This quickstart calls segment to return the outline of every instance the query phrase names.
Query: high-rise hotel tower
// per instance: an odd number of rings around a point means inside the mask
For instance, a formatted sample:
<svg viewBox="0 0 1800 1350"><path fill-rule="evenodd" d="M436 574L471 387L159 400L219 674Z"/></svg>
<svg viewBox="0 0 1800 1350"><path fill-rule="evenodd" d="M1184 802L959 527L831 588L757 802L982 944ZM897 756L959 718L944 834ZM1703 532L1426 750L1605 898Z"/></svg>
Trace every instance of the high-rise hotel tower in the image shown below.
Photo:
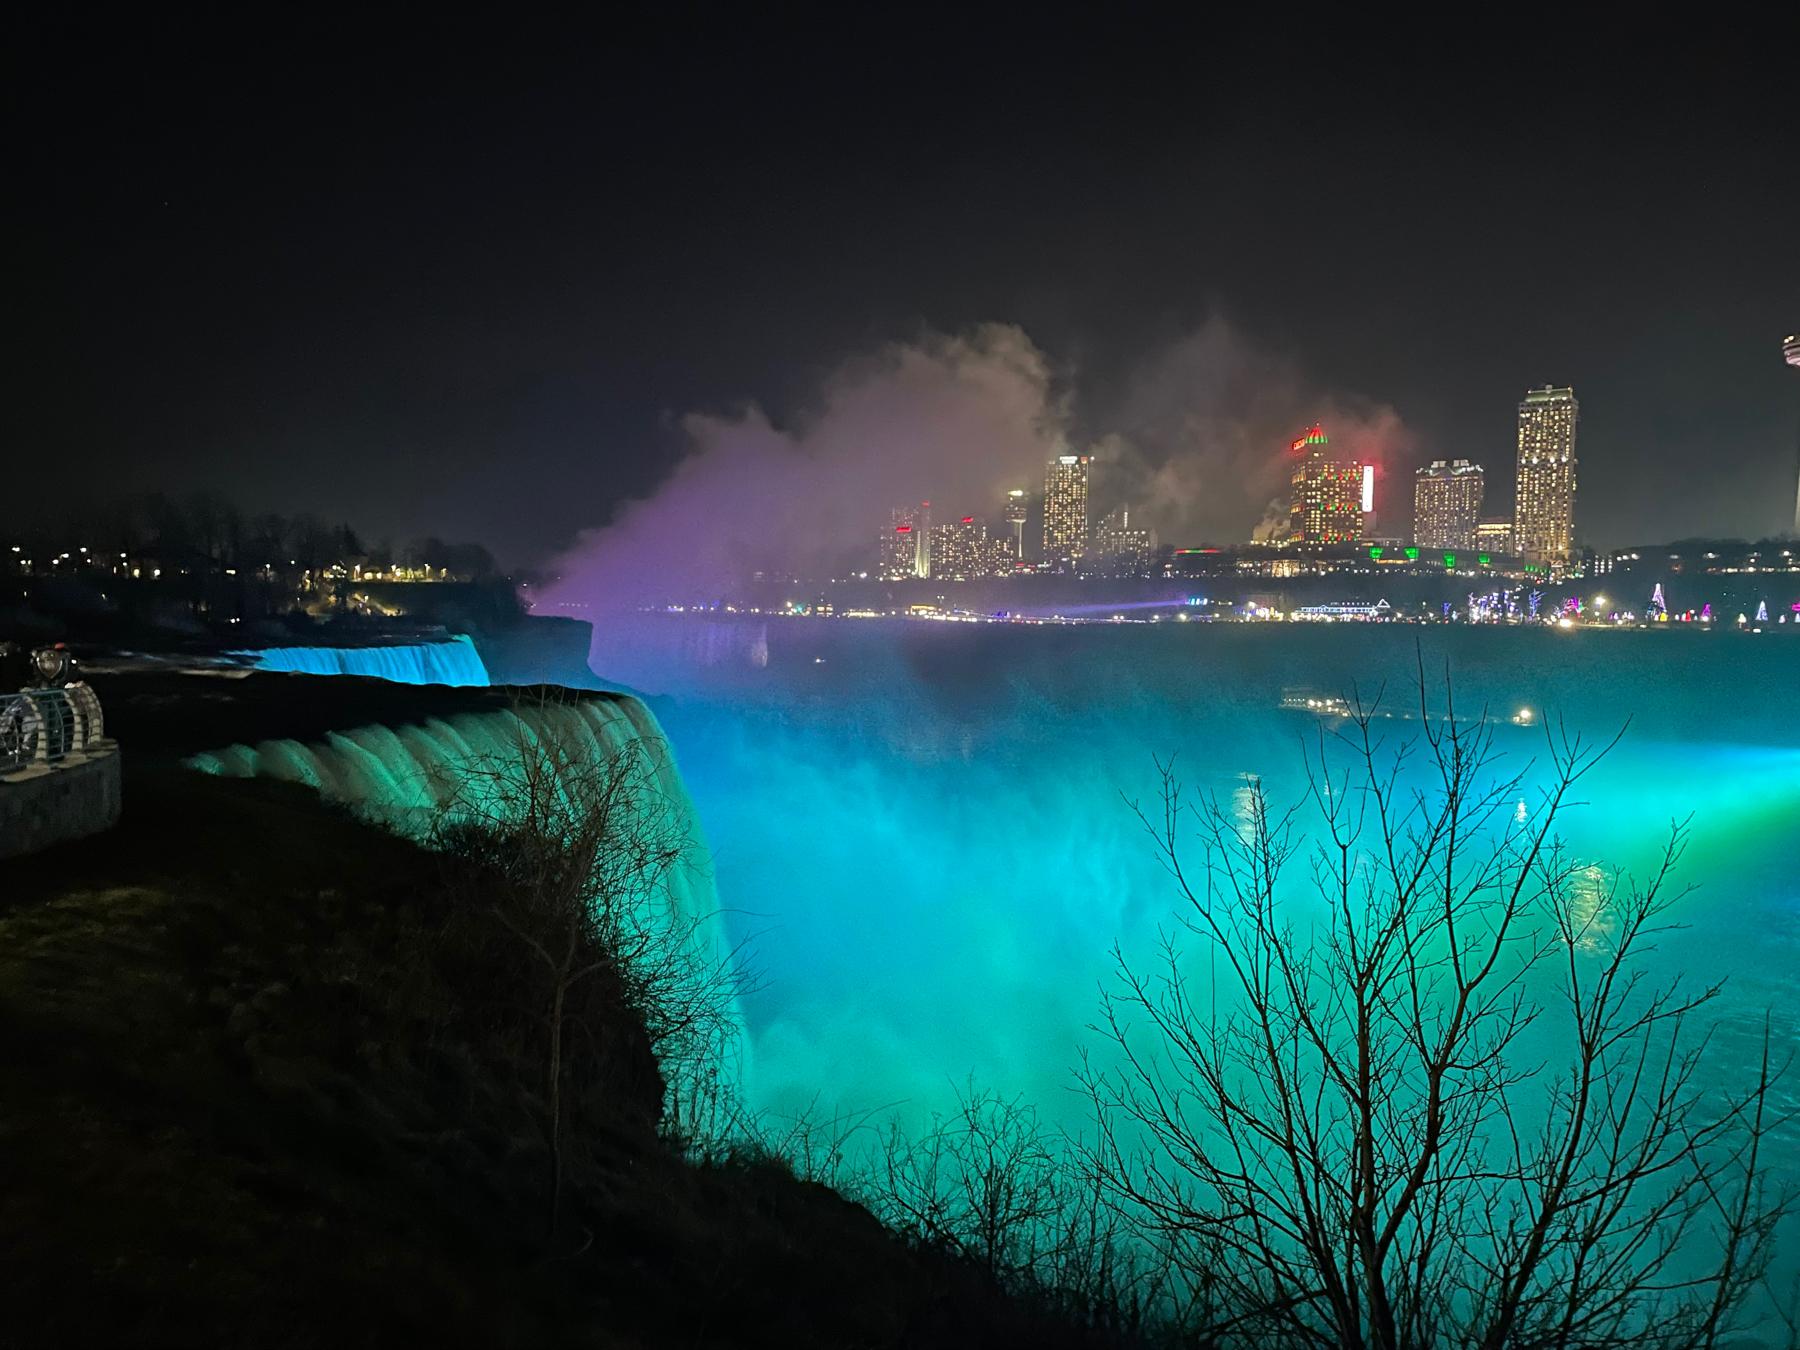
<svg viewBox="0 0 1800 1350"><path fill-rule="evenodd" d="M1576 440L1580 408L1572 389L1547 386L1529 392L1519 406L1517 464L1513 552L1530 562L1566 564L1574 554L1573 519L1577 480Z"/></svg>
<svg viewBox="0 0 1800 1350"><path fill-rule="evenodd" d="M1291 477L1292 489L1289 530L1289 542L1311 544L1352 544L1364 534L1365 510L1372 510L1372 499L1365 509L1365 466L1355 461L1337 459L1321 426L1316 423L1291 443L1290 454L1296 461Z"/></svg>
<svg viewBox="0 0 1800 1350"><path fill-rule="evenodd" d="M1089 456L1062 455L1047 463L1043 532L1043 560L1054 566L1068 565L1081 557L1086 550L1088 538Z"/></svg>
<svg viewBox="0 0 1800 1350"><path fill-rule="evenodd" d="M1429 466L1416 471L1414 499L1414 543L1424 548L1440 550L1467 550L1475 548L1480 524L1485 478L1483 468L1462 458L1449 462L1434 459Z"/></svg>
<svg viewBox="0 0 1800 1350"><path fill-rule="evenodd" d="M928 577L931 573L931 541L930 502L924 502L917 508L896 508L891 512L888 529L881 536L878 563L881 580L895 581L913 577Z"/></svg>

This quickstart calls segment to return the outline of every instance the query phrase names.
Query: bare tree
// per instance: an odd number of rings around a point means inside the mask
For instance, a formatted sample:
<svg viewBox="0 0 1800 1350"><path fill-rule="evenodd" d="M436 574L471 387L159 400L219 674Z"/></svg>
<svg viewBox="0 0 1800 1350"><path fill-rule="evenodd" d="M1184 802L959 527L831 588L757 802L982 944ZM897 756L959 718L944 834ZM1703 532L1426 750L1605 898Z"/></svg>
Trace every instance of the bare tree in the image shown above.
<svg viewBox="0 0 1800 1350"><path fill-rule="evenodd" d="M1547 726L1543 786L1499 771L1489 721L1431 709L1421 677L1417 734L1388 744L1379 699L1318 739L1301 804L1278 810L1256 782L1236 801L1188 801L1168 764L1155 807L1139 810L1181 899L1180 930L1201 949L1190 954L1171 934L1150 971L1117 954L1118 981L1099 1022L1115 1062L1083 1069L1099 1122L1088 1163L1116 1199L1216 1285L1210 1337L1243 1344L1348 1347L1714 1346L1737 1322L1768 1264L1775 1221L1790 1200L1767 1189L1765 1144L1777 1123L1770 1089L1780 1074L1765 1027L1762 1059L1731 1092L1702 1081L1710 1035L1694 1023L1719 990L1648 980L1641 960L1669 925L1684 831L1673 827L1658 870L1642 885L1577 864L1556 834L1581 782L1611 748ZM1214 964L1210 990L1194 978L1194 957ZM1310 849L1300 827L1303 808L1317 822ZM1287 875L1296 857L1311 864L1301 885ZM1188 861L1190 829L1202 860Z"/></svg>
<svg viewBox="0 0 1800 1350"><path fill-rule="evenodd" d="M465 768L445 796L431 835L446 861L446 884L483 912L535 970L535 1003L529 1020L541 1028L542 1094L550 1162L549 1215L554 1233L564 1181L565 1085L573 1063L602 1061L619 1025L641 1025L667 1086L662 1111L692 1113L704 1098L729 1091L728 1057L737 1031L736 1005L744 983L736 954L710 939L715 915L684 912L677 900L682 869L699 866L684 804L668 798L660 742L632 736L597 753L589 739L557 734L558 721L524 708L513 746Z"/></svg>
<svg viewBox="0 0 1800 1350"><path fill-rule="evenodd" d="M996 1283L1013 1282L1037 1271L1055 1234L1054 1221L1061 1211L1059 1166L1049 1136L1040 1128L1035 1111L1023 1102L969 1087L958 1092L954 1111L934 1118L932 1128L915 1140L895 1120L886 1132L872 1192L878 1212L888 1225L916 1242L942 1250L975 1266Z"/></svg>
<svg viewBox="0 0 1800 1350"><path fill-rule="evenodd" d="M852 1167L842 1176L847 1189L903 1238L978 1270L992 1285L1055 1313L1064 1322L1099 1334L1097 1343L1180 1344L1193 1323L1191 1308L1203 1291L1188 1287L1164 1243L1133 1233L1106 1188L1071 1157L1068 1138L1047 1129L1026 1102L968 1085L958 1091L953 1109L932 1117L930 1128L914 1138L897 1118L891 1119L872 1157Z"/></svg>
<svg viewBox="0 0 1800 1350"><path fill-rule="evenodd" d="M821 1108L822 1094L817 1094L805 1108L793 1113L744 1112L728 1123L728 1127L701 1141L706 1161L771 1161L800 1178L849 1193L867 1178L865 1136L884 1138L875 1119L892 1109L892 1105L858 1109L836 1108L828 1113Z"/></svg>

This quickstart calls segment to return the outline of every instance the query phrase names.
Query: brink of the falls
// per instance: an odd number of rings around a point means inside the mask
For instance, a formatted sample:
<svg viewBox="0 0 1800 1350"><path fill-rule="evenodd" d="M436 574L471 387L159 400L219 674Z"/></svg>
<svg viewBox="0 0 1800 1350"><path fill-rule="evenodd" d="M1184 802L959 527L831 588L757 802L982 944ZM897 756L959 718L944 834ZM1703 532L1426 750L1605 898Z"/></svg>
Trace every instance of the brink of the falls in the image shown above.
<svg viewBox="0 0 1800 1350"><path fill-rule="evenodd" d="M405 684L437 684L459 687L485 687L491 683L489 672L471 637L459 633L441 641L353 647L309 646L278 647L230 653L235 657L252 661L258 670L301 674L368 676Z"/></svg>
<svg viewBox="0 0 1800 1350"><path fill-rule="evenodd" d="M512 706L433 717L397 725L370 724L327 733L319 740L278 739L231 745L187 757L188 767L225 777L270 778L305 785L400 833L423 841L446 811L454 817L470 802L471 787L518 769L537 746L556 747L539 762L576 773L586 764L603 764L622 752L641 750L655 782L642 799L647 809L667 814L659 823L684 842L683 854L658 891L669 910L657 918L691 937L697 968L726 970L733 959L715 886L710 852L666 737L651 711L637 698L624 694L572 692L561 698L519 698ZM729 1097L735 1100L745 1090L746 1050L740 1033L719 1070ZM670 1092L692 1092L698 1085L679 1081L671 1079ZM492 808L492 801L475 805L478 812Z"/></svg>

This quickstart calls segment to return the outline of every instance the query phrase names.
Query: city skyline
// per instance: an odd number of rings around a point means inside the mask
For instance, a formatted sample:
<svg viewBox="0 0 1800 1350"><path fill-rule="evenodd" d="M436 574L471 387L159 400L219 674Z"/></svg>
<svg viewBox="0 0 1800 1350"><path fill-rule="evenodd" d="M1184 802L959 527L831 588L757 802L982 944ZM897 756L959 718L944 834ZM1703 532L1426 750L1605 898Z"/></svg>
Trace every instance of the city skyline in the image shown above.
<svg viewBox="0 0 1800 1350"><path fill-rule="evenodd" d="M1398 486L1389 487L1382 516L1377 514L1377 466L1339 453L1321 423L1314 423L1287 445L1292 468L1283 543L1328 546L1406 538L1421 548L1456 551L1482 548L1560 570L1574 566L1581 555L1601 556L1606 550L1583 539L1576 529L1580 404L1572 388L1546 385L1528 390L1516 410L1516 461L1511 515L1487 515L1487 471L1465 457L1431 459L1414 470L1408 529L1396 535ZM1045 461L1045 489L1039 498L1042 550L1036 564L1056 570L1072 569L1090 554L1100 558L1151 558L1156 531L1129 525L1130 503L1117 503L1097 521L1091 516L1094 474L1106 488L1105 460L1095 455L1057 454ZM1009 531L1007 565L995 567L984 546L968 555L983 562L957 568L959 575L997 575L1031 564L1021 546L1032 498L1024 488L1005 492L1002 515ZM1800 369L1800 337L1789 335L1783 344L1786 363ZM1800 455L1796 456L1796 536L1800 538ZM931 575L928 562L915 575Z"/></svg>

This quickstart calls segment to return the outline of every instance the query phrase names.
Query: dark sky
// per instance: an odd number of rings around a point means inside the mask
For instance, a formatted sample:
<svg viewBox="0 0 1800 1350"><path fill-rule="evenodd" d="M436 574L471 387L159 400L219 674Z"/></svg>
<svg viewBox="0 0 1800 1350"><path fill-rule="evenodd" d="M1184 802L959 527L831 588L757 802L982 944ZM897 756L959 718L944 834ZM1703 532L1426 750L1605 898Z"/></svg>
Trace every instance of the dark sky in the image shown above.
<svg viewBox="0 0 1800 1350"><path fill-rule="evenodd" d="M673 416L755 402L788 417L843 358L890 338L996 320L1022 325L1099 409L1139 362L1213 315L1302 370L1317 387L1394 406L1427 452L1510 466L1513 408L1528 385L1572 382L1583 402L1581 531L1596 543L1783 528L1792 505L1800 378L1779 363L1780 337L1800 327L1800 144L1792 31L1727 22L1648 28L1514 17L1471 28L1320 24L1277 6L1266 21L1175 26L1124 6L967 11L846 6L779 17L659 7L577 30L510 19L323 20L310 8L241 21L181 16L13 31L8 60L12 360L6 369L8 495L69 488L72 462L95 492L213 487L252 509L315 510L381 534L480 537L511 561L534 561L658 481L679 451Z"/></svg>

